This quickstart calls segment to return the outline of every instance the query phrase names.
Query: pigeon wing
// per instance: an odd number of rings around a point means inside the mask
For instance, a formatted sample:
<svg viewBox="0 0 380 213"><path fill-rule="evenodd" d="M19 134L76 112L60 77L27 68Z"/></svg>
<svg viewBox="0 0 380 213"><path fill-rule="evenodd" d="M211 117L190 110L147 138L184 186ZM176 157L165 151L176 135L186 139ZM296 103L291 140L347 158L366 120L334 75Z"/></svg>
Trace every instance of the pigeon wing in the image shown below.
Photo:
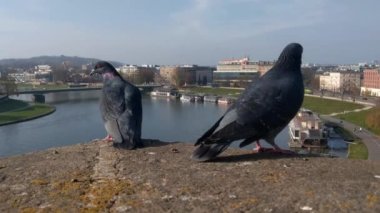
<svg viewBox="0 0 380 213"><path fill-rule="evenodd" d="M246 90L238 99L233 109L228 111L217 123L218 126L210 129L214 129L213 132L205 143L208 144L216 143L222 138L232 140L236 140L248 138L252 138L254 140L260 138L273 128L285 122L280 117L278 113L281 107L280 101L282 98L282 91L279 85L274 87L269 83L277 83L275 82L270 82L263 80L246 89Z"/></svg>
<svg viewBox="0 0 380 213"><path fill-rule="evenodd" d="M118 119L121 114L125 111L126 105L126 104L124 96L124 89L121 87L113 87L112 86L105 88L105 91L104 91L106 95L103 97L107 100L104 100L104 104L106 109L106 117L109 119Z"/></svg>
<svg viewBox="0 0 380 213"><path fill-rule="evenodd" d="M125 97L124 95L125 103L125 109L122 115L117 119L121 132L123 138L123 142L126 142L130 148L132 148L140 145L141 135L142 113L141 94L138 88L126 86L125 91Z"/></svg>

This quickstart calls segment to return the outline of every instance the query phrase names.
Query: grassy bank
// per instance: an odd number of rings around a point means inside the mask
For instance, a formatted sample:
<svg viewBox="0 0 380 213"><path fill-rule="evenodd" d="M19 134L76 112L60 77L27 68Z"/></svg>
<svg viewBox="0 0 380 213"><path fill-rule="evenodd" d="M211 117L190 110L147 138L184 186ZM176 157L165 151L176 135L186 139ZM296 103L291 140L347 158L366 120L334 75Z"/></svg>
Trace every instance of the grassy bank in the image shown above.
<svg viewBox="0 0 380 213"><path fill-rule="evenodd" d="M363 108L363 105L354 103L341 101L337 100L326 99L315 97L305 96L303 104L303 108L304 107L313 111L320 114L328 114L340 112L353 110Z"/></svg>
<svg viewBox="0 0 380 213"><path fill-rule="evenodd" d="M367 125L365 121L367 116L376 109L373 108L368 110L358 112L354 112L345 114L338 115L335 117L338 117L340 119L345 120L352 123L365 128L378 135L380 135L380 128L372 128Z"/></svg>
<svg viewBox="0 0 380 213"><path fill-rule="evenodd" d="M364 143L360 141L356 141L356 143L353 143L349 145L349 149L348 158L351 159L361 159L365 160L368 159L368 152L367 148Z"/></svg>
<svg viewBox="0 0 380 213"><path fill-rule="evenodd" d="M351 132L337 124L338 123L327 122L326 125L333 127L335 132L338 134L346 141L353 142L349 144L348 157L350 159L368 159L368 151L366 146L360 139L355 136Z"/></svg>
<svg viewBox="0 0 380 213"><path fill-rule="evenodd" d="M21 84L17 84L18 90L29 90L36 89L34 90L43 89L65 89L70 87L66 84L50 84L34 85L30 84L20 83Z"/></svg>
<svg viewBox="0 0 380 213"><path fill-rule="evenodd" d="M25 107L15 108L11 109L6 112L3 111L0 115L0 125L2 125L19 122L25 121L40 117L51 113L55 111L55 107L45 104L34 104L27 107L28 105L25 101L24 103L26 104ZM2 108L2 105L0 105L0 108ZM16 101L11 99L10 99L12 101Z"/></svg>
<svg viewBox="0 0 380 213"><path fill-rule="evenodd" d="M337 112L347 111L357 109L363 108L364 107L360 104L353 103L336 100L326 99L316 97L304 96L303 108L304 107L313 111L320 114L329 114ZM237 88L222 88L200 87L194 87L192 88L186 88L185 91L192 93L200 93L218 95L239 96L242 90Z"/></svg>
<svg viewBox="0 0 380 213"><path fill-rule="evenodd" d="M6 98L6 99L0 101L0 113L6 112L12 110L16 110L18 109L27 107L29 104L26 102L18 100L10 99Z"/></svg>

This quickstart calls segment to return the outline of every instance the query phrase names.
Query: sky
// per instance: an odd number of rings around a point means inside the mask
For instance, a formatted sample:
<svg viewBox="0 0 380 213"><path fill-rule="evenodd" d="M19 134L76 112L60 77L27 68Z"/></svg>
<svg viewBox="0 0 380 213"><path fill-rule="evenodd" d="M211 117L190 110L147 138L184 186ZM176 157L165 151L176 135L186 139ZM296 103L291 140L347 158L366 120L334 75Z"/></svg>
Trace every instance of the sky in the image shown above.
<svg viewBox="0 0 380 213"><path fill-rule="evenodd" d="M376 0L242 0L40 0L0 0L0 58L25 58L44 55L59 55L87 57L118 61L130 64L154 64L165 65L183 64L216 65L219 60L249 56L252 61L264 60L275 60L287 43L298 42L304 46L303 63L344 64L380 60L380 1Z"/></svg>

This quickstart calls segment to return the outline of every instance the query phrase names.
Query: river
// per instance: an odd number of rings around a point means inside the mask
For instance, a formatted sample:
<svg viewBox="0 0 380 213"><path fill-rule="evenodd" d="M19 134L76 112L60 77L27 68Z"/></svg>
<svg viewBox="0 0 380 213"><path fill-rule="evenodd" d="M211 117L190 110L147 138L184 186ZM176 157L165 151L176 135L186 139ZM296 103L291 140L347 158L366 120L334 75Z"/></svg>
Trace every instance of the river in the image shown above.
<svg viewBox="0 0 380 213"><path fill-rule="evenodd" d="M57 109L54 113L44 117L29 121L0 127L0 157L8 156L46 149L48 148L88 142L95 139L104 138L106 134L101 119L98 104L98 98L101 91L77 91L75 92L68 92L50 93L45 95L47 103L54 105ZM158 139L162 141L169 142L181 141L182 142L193 143L225 112L227 106L212 104L214 103L183 103L179 101L159 98L152 98L148 96L143 96L143 124L142 137L148 139ZM288 148L287 142L289 138L288 129L286 128L276 137L276 143L283 148ZM344 157L347 151L346 149L337 149L329 152L333 154ZM346 147L344 142L334 140L334 147ZM31 95L21 95L15 98L26 100L31 100Z"/></svg>

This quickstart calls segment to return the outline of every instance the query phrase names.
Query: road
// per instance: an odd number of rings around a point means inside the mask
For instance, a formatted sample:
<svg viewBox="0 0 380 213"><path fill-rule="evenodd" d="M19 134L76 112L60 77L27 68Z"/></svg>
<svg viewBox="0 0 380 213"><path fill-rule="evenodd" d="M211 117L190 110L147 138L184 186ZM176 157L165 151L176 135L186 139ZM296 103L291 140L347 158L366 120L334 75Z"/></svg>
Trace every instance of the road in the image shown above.
<svg viewBox="0 0 380 213"><path fill-rule="evenodd" d="M368 160L373 160L380 161L380 138L369 131L363 128L362 131L357 131L353 132L354 128L358 129L358 126L349 122L342 120L342 127L352 132L353 134L362 139L363 142L366 146L368 150ZM325 115L321 115L322 118L329 121L337 123L341 123L341 120L336 118Z"/></svg>

